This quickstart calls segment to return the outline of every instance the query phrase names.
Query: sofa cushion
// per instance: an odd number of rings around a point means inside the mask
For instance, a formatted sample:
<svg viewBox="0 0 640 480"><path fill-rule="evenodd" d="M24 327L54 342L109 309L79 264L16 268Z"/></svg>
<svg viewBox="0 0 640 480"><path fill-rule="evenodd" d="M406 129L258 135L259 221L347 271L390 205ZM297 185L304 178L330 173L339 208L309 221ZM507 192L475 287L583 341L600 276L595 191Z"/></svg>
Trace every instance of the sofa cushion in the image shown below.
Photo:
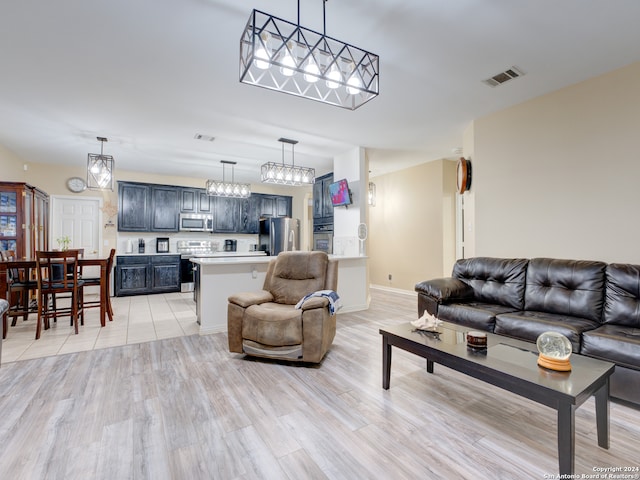
<svg viewBox="0 0 640 480"><path fill-rule="evenodd" d="M633 327L640 328L640 266L636 265L622 264L609 264L606 269L606 285L603 323L608 324L608 323Z"/></svg>
<svg viewBox="0 0 640 480"><path fill-rule="evenodd" d="M467 302L465 303L441 304L438 309L438 317L440 320L447 321L480 330L493 332L494 330L496 315L503 312L515 311L512 307L503 306L503 305L488 304L477 302Z"/></svg>
<svg viewBox="0 0 640 480"><path fill-rule="evenodd" d="M583 343L581 354L605 360L640 371L640 328L610 324L606 324L598 328L583 333Z"/></svg>
<svg viewBox="0 0 640 480"><path fill-rule="evenodd" d="M527 259L507 259L484 257L457 260L454 266L452 276L461 280L466 283L474 290L474 301L489 304L497 304L512 307L517 310L523 310L527 262Z"/></svg>
<svg viewBox="0 0 640 480"><path fill-rule="evenodd" d="M520 311L522 312L507 313L496 316L494 333L508 336L528 341L535 342L539 335L547 331L553 331L561 334L568 338L572 345L573 352L577 353L581 353L581 336L584 332L598 327L600 324L596 321L583 318L564 315L530 311Z"/></svg>
<svg viewBox="0 0 640 480"><path fill-rule="evenodd" d="M529 261L527 273L524 310L562 315L569 317L577 317L600 322L604 303L605 263L596 261L585 261L543 258L536 258Z"/></svg>

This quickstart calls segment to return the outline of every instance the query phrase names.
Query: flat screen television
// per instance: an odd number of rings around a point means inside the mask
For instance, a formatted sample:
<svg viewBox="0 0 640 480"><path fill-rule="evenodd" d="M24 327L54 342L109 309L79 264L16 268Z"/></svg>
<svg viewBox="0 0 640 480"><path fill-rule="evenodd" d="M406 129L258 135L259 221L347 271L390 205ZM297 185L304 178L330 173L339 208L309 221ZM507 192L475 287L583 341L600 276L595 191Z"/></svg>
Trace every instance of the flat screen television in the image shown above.
<svg viewBox="0 0 640 480"><path fill-rule="evenodd" d="M352 204L351 193L349 189L348 183L346 179L342 179L329 185L329 191L332 203L334 207L339 206L344 206Z"/></svg>

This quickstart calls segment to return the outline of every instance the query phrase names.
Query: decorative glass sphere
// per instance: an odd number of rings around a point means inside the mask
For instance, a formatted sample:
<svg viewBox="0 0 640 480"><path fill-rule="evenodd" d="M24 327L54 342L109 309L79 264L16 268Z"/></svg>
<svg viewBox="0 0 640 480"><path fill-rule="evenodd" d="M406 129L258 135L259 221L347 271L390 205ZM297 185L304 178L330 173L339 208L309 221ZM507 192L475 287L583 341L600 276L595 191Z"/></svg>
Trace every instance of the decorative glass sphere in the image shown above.
<svg viewBox="0 0 640 480"><path fill-rule="evenodd" d="M542 355L555 360L567 360L570 356L572 352L572 346L567 337L559 333L551 331L548 331L541 334L537 339L536 344L539 351Z"/></svg>

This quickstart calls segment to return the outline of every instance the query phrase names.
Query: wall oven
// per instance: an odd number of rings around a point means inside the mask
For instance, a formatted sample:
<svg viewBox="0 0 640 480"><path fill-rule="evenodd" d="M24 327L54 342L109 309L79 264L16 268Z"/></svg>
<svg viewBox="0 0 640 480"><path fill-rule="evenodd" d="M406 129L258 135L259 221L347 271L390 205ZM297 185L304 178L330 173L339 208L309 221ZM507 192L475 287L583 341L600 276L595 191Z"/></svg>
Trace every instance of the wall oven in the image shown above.
<svg viewBox="0 0 640 480"><path fill-rule="evenodd" d="M213 216L206 214L180 214L179 219L179 231L202 232L213 232Z"/></svg>
<svg viewBox="0 0 640 480"><path fill-rule="evenodd" d="M333 253L333 224L327 224L325 225L314 225L313 242L313 250L325 251L328 255Z"/></svg>

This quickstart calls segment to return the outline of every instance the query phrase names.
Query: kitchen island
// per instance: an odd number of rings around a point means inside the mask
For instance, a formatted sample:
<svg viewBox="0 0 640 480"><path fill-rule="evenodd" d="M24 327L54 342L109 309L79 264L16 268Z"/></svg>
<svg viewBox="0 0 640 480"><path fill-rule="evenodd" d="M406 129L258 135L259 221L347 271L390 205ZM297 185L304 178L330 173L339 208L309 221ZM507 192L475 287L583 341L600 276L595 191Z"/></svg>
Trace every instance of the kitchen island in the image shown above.
<svg viewBox="0 0 640 480"><path fill-rule="evenodd" d="M194 258L190 259L196 266L196 308L198 321L200 325L200 335L227 331L227 300L230 295L240 292L262 290L269 262L276 258L268 256L257 257L244 257ZM366 272L367 266L367 257L332 256L330 257L339 260L338 277L338 291L343 307L338 313L365 310L369 303Z"/></svg>

